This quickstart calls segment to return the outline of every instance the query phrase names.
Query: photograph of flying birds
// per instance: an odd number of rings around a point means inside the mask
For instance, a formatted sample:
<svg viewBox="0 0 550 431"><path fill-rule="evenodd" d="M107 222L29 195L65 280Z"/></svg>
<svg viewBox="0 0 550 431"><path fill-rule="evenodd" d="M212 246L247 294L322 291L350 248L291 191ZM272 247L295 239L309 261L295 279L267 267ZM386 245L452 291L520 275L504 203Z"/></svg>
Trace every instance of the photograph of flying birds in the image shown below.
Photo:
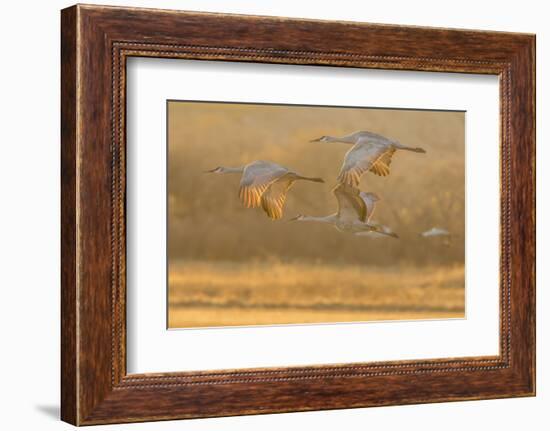
<svg viewBox="0 0 550 431"><path fill-rule="evenodd" d="M168 165L169 327L222 326L341 321L394 320L416 318L460 317L464 314L464 221L464 112L454 112L171 101L169 105ZM349 131L364 124L370 128ZM376 208L378 222L372 218Z"/></svg>
<svg viewBox="0 0 550 431"><path fill-rule="evenodd" d="M364 173L369 171L380 176L390 175L390 166L393 154L399 149L419 153L425 153L425 149L408 147L396 141L368 131L358 131L341 137L323 136L310 142L327 142L344 143L352 146L345 155L333 192L337 202L337 213L321 217L299 215L291 220L310 221L332 224L338 231L353 233L373 232L398 238L399 237L386 226L369 223L376 203L379 198L377 194L362 192L357 188ZM239 195L244 205L249 208L261 207L271 219L282 219L287 194L296 180L303 180L324 183L323 179L302 176L272 161L257 160L240 167L228 167L220 166L206 172L221 174L234 173L241 174Z"/></svg>

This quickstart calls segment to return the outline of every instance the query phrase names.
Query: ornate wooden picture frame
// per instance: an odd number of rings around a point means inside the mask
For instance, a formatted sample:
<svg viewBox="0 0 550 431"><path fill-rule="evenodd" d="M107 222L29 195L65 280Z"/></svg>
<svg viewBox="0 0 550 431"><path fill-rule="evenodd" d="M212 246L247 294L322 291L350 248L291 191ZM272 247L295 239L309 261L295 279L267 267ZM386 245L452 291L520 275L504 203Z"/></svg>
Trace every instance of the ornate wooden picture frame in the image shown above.
<svg viewBox="0 0 550 431"><path fill-rule="evenodd" d="M61 416L64 421L78 425L330 409L525 396L535 395L535 39L534 35L338 22L78 5L62 11L61 43L62 199L62 347ZM500 225L500 355L494 356L237 370L143 374L126 373L126 282L125 237L126 147L126 60L133 56L185 59L335 66L358 68L491 74L500 77L501 220Z"/></svg>

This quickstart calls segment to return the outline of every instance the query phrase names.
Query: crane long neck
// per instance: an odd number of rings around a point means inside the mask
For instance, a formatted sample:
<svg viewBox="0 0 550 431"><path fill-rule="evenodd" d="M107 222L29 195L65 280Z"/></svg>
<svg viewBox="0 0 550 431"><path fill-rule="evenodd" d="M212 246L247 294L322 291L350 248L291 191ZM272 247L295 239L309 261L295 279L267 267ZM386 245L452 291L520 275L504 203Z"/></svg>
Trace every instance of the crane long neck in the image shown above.
<svg viewBox="0 0 550 431"><path fill-rule="evenodd" d="M244 171L244 167L224 167L223 169L223 173L241 173Z"/></svg>
<svg viewBox="0 0 550 431"><path fill-rule="evenodd" d="M334 219L334 215L331 215L327 216L302 216L301 221L319 222L324 223L333 223Z"/></svg>
<svg viewBox="0 0 550 431"><path fill-rule="evenodd" d="M329 142L344 143L351 144L355 144L355 139L351 136L347 135L340 137L326 136L326 141Z"/></svg>

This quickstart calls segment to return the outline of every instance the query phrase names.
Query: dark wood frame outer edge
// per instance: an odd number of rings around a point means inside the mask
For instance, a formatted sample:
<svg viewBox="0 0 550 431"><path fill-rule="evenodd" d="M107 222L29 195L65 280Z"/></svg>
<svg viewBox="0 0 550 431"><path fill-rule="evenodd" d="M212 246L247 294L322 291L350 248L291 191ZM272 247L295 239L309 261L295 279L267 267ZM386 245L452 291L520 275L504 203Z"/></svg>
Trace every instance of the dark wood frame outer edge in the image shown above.
<svg viewBox="0 0 550 431"><path fill-rule="evenodd" d="M61 418L76 425L330 409L535 395L535 35L522 34L231 15L80 5L64 9L61 15L61 211L61 312ZM125 151L125 67L128 56L140 56L193 59L492 74L500 75L501 135L501 237L500 354L495 357L450 358L430 360L257 369L127 375L125 367Z"/></svg>

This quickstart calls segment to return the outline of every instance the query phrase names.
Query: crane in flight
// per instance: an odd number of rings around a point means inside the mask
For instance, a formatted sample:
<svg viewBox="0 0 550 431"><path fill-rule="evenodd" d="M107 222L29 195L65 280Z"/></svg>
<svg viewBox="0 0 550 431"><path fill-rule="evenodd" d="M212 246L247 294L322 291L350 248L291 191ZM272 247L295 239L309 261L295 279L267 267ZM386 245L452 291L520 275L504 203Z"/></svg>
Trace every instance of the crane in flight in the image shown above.
<svg viewBox="0 0 550 431"><path fill-rule="evenodd" d="M436 227L432 227L432 228L426 231L421 233L420 235L424 237L448 236L450 236L450 232L445 229Z"/></svg>
<svg viewBox="0 0 550 431"><path fill-rule="evenodd" d="M445 247L450 247L452 243L452 237L451 233L447 230L443 228L436 227L432 227L432 228L426 231L419 234L421 236L425 238L437 237L441 237L442 243Z"/></svg>
<svg viewBox="0 0 550 431"><path fill-rule="evenodd" d="M368 223L374 210L375 202L379 199L378 196L372 193L365 193L352 186L340 183L333 189L333 193L337 201L337 212L331 215L318 217L314 216L298 215L290 220L316 222L331 224L339 231L355 234L366 232L376 232L385 235L397 238L398 236L393 232L386 232L383 226Z"/></svg>
<svg viewBox="0 0 550 431"><path fill-rule="evenodd" d="M248 208L262 207L268 217L274 220L282 218L287 193L296 180L305 180L320 183L324 183L323 179L302 176L276 163L268 161L257 160L241 167L228 167L220 166L205 172L220 174L237 173L242 174L239 189L239 196L244 206Z"/></svg>
<svg viewBox="0 0 550 431"><path fill-rule="evenodd" d="M343 164L338 177L338 181L356 187L359 185L362 176L365 172L370 171L379 176L386 176L390 174L390 166L392 157L396 150L405 150L420 153L426 153L425 149L418 147L415 148L406 146L396 141L375 133L367 131L358 131L341 137L325 136L312 140L311 142L336 142L349 144L353 145L345 155Z"/></svg>

